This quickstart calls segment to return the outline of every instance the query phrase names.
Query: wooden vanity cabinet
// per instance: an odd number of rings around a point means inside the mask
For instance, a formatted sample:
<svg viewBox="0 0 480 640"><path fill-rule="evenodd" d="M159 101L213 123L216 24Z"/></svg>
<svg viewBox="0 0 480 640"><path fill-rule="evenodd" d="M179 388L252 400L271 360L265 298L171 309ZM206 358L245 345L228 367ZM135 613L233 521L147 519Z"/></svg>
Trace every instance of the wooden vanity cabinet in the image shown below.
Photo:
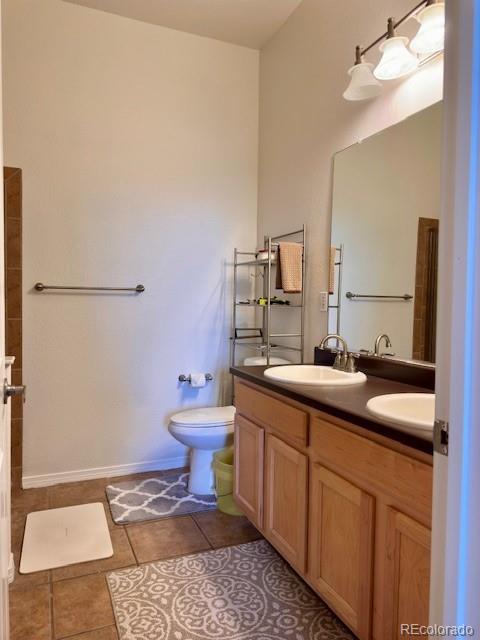
<svg viewBox="0 0 480 640"><path fill-rule="evenodd" d="M263 529L263 492L264 470L264 430L249 420L240 415L236 415L235 424L234 454L235 464L234 499L250 521L259 529Z"/></svg>
<svg viewBox="0 0 480 640"><path fill-rule="evenodd" d="M329 484L343 489L344 503L337 496L335 514L336 524L331 524L338 536L347 534L349 520L351 525L350 539L362 550L359 557L366 562L358 564L345 559L344 572L350 564L351 578L349 599L343 598L350 606L350 610L342 600L344 585L330 590L317 578L326 563L330 567L335 563L330 557L318 570L318 543L314 540L320 526L324 532L327 515L322 522L316 515L316 503L322 504L322 491L325 495L325 482L310 485L310 501L309 574L314 588L338 614L360 639L395 640L400 637L400 623L428 624L430 561L430 530L433 474L431 465L404 452L391 448L316 416L312 419L310 439L311 476L315 477L315 469L326 467L330 473ZM351 515L345 522L338 515L342 509ZM370 607L361 607L361 601L370 603ZM320 549L324 553L324 539ZM350 507L345 499L350 497ZM358 505L355 513L353 503Z"/></svg>
<svg viewBox="0 0 480 640"><path fill-rule="evenodd" d="M311 584L328 605L339 615L361 640L370 638L372 603L373 549L375 518L375 501L373 497L355 485L321 465L314 462L311 466L310 477L309 533L309 551L308 574Z"/></svg>
<svg viewBox="0 0 480 640"><path fill-rule="evenodd" d="M428 624L430 560L430 532L432 489L432 465L429 457L384 438L379 439L352 424L339 421L274 393L236 379L235 384L236 421L235 426L235 500L246 515L279 552L361 640L397 640L400 636L400 623Z"/></svg>
<svg viewBox="0 0 480 640"><path fill-rule="evenodd" d="M265 535L291 565L301 573L305 573L306 567L307 488L308 461L307 456L301 453L275 436L268 434L266 438L265 471L265 512L264 531Z"/></svg>
<svg viewBox="0 0 480 640"><path fill-rule="evenodd" d="M428 618L430 566L431 530L417 521L394 509L388 509L386 532L386 542L384 560L385 564L384 569L385 587L382 598L384 627L384 637L396 640L406 636L400 634L400 624L412 621L418 624L428 625Z"/></svg>

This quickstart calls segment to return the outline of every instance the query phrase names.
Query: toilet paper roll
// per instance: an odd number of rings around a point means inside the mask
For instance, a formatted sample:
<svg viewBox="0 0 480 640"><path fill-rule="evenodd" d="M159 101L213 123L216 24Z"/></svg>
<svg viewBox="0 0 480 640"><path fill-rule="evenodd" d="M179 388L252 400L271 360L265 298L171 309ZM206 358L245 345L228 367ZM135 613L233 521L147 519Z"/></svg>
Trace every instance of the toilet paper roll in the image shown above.
<svg viewBox="0 0 480 640"><path fill-rule="evenodd" d="M205 387L206 383L206 377L204 373L192 373L191 376L191 386L194 388L200 388Z"/></svg>

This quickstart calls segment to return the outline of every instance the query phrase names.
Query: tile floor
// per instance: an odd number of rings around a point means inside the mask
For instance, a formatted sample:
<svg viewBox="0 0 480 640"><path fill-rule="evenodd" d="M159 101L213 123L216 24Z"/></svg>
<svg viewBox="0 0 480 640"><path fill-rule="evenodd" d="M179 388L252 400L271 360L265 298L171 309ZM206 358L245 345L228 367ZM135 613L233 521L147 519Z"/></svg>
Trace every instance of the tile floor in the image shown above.
<svg viewBox="0 0 480 640"><path fill-rule="evenodd" d="M102 479L13 492L12 499L12 545L18 567L26 515L32 511L100 501L104 503L115 553L112 558L26 575L17 575L10 589L11 631L10 640L118 640L105 574L111 570L200 551L247 542L259 538L260 534L245 518L228 516L216 511L212 511L129 525L116 525L111 518L104 490L110 479ZM143 478L163 474L159 472L130 476L121 479Z"/></svg>

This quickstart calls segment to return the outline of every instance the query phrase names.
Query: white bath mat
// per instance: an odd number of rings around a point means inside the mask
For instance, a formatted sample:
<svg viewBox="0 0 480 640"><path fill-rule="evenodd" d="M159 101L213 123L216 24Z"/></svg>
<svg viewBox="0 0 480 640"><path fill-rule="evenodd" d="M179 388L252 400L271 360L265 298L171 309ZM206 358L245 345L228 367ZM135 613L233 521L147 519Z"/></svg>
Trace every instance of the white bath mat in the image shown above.
<svg viewBox="0 0 480 640"><path fill-rule="evenodd" d="M103 504L99 503L87 504L41 511L30 513L27 517L19 573L26 574L110 557L114 554Z"/></svg>

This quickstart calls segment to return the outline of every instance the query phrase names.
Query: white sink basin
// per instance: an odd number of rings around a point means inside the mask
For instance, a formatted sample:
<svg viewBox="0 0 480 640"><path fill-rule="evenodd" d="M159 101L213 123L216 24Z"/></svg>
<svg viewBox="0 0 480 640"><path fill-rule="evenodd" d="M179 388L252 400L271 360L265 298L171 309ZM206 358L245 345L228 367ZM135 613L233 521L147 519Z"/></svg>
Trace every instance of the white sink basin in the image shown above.
<svg viewBox="0 0 480 640"><path fill-rule="evenodd" d="M264 375L269 378L278 382L307 386L318 387L335 387L348 386L360 384L366 381L366 377L364 373L360 372L354 373L349 373L334 369L328 366L312 365L288 365L284 366L276 366L265 370Z"/></svg>
<svg viewBox="0 0 480 640"><path fill-rule="evenodd" d="M425 439L431 440L433 436L433 432L435 409L435 394L409 393L401 393L376 396L368 401L366 407L372 414L390 423L397 428L403 431L414 434Z"/></svg>

